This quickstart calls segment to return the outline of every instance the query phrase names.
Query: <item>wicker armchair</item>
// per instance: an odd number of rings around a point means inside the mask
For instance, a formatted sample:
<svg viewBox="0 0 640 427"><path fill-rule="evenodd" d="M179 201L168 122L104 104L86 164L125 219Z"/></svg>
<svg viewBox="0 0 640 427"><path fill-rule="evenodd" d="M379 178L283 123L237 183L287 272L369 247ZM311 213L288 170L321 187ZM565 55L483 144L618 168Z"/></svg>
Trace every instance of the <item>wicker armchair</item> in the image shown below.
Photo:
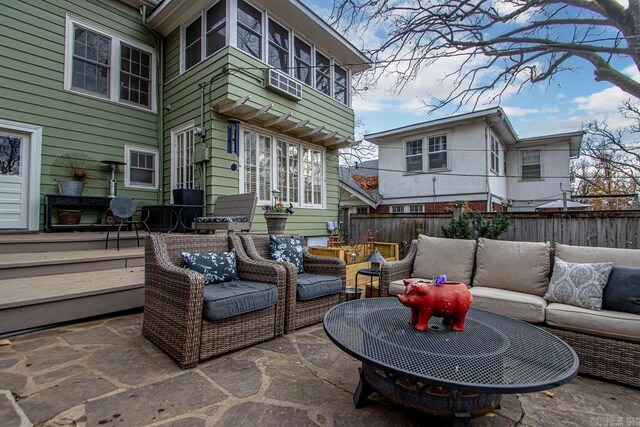
<svg viewBox="0 0 640 427"><path fill-rule="evenodd" d="M410 247L405 258L399 261L394 261L383 264L381 268L381 274L379 284L380 297L390 297L389 291L390 283L397 280L406 279L410 277L413 270L413 266L417 252L418 242L417 240L413 240L410 245Z"/></svg>
<svg viewBox="0 0 640 427"><path fill-rule="evenodd" d="M286 290L286 270L283 266L251 260L244 251L238 236L182 235L168 235L152 234L145 240L145 299L142 331L144 336L174 358L182 369L196 366L200 360L248 346L283 334ZM216 321L210 321L203 318L204 275L181 267L181 252L223 252L236 249L237 271L240 280L273 283L277 286L278 295L276 304L270 307Z"/></svg>
<svg viewBox="0 0 640 427"><path fill-rule="evenodd" d="M322 321L326 312L335 305L345 301L346 283L346 263L341 259L311 255L305 251L303 260L305 273L328 276L340 277L342 281L342 288L339 293L302 301L297 298L298 275L295 266L290 263L274 261L269 259L269 235L242 235L241 239L247 254L254 260L284 266L287 272L287 285L285 327L285 333L290 333L299 328Z"/></svg>

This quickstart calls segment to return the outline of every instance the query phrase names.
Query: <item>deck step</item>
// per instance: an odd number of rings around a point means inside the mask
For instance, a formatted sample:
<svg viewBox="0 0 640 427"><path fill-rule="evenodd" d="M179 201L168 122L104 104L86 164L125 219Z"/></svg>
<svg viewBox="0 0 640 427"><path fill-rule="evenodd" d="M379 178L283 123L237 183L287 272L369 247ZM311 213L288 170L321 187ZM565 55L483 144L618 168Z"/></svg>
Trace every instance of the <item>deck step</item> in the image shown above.
<svg viewBox="0 0 640 427"><path fill-rule="evenodd" d="M0 334L21 330L135 308L143 306L144 296L144 267L132 267L97 271L59 274L37 277L29 277L0 280Z"/></svg>
<svg viewBox="0 0 640 427"><path fill-rule="evenodd" d="M96 249L80 251L64 251L0 254L0 278L7 279L34 277L56 274L75 273L133 267L139 267L144 265L144 247L132 247L130 248L123 248L119 251L114 249L104 250Z"/></svg>
<svg viewBox="0 0 640 427"><path fill-rule="evenodd" d="M100 250L105 248L106 236L107 232L60 232L48 233L41 232L37 233L7 234L0 234L0 254L30 253L35 252ZM134 231L124 231L120 233L120 248L137 247L136 235ZM109 248L116 248L116 233L112 231L109 236ZM140 245L143 246L146 232L140 232Z"/></svg>

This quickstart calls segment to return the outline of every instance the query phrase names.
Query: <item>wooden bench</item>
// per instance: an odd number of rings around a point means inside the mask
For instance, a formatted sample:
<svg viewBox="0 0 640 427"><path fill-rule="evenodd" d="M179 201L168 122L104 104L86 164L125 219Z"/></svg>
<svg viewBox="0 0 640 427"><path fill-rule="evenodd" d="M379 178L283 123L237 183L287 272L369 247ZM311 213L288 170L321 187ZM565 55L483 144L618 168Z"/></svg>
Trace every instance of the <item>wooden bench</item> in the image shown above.
<svg viewBox="0 0 640 427"><path fill-rule="evenodd" d="M228 195L222 195L217 197L212 216L201 217L195 218L192 224L192 228L197 232L204 231L212 231L214 235L217 230L223 230L228 232L228 234L235 234L235 231L250 231L257 203L257 198L256 193L246 193L248 194Z"/></svg>

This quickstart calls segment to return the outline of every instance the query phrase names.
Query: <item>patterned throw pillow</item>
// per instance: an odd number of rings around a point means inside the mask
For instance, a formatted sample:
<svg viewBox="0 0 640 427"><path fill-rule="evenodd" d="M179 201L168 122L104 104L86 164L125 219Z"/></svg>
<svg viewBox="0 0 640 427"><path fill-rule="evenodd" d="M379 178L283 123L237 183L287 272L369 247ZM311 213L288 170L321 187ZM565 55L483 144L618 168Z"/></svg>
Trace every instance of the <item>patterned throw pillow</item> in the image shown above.
<svg viewBox="0 0 640 427"><path fill-rule="evenodd" d="M303 254L304 250L302 237L278 237L273 235L269 235L270 241L269 246L270 256L272 260L288 262L292 263L296 268L298 273L304 273L303 262Z"/></svg>
<svg viewBox="0 0 640 427"><path fill-rule="evenodd" d="M238 280L235 250L229 252L213 253L197 253L181 252L184 267L200 273L204 275L205 285L215 284L229 281Z"/></svg>
<svg viewBox="0 0 640 427"><path fill-rule="evenodd" d="M547 301L567 304L593 310L600 310L602 305L603 291L612 268L612 262L587 264L571 263L565 262L556 257L552 275L547 292L544 297Z"/></svg>

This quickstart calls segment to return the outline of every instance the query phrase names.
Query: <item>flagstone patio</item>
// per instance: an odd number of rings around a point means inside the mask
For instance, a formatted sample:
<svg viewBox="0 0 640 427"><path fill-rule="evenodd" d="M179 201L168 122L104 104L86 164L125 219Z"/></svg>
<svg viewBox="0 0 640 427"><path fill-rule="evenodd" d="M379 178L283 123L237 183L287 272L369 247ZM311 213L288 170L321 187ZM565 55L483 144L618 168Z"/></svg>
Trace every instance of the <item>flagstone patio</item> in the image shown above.
<svg viewBox="0 0 640 427"><path fill-rule="evenodd" d="M330 425L407 426L434 423L418 414L398 408L374 394L366 407L356 410L351 397L358 380L357 369L359 362L342 352L326 338L321 324L305 328L289 335L201 363L197 368L183 371L170 358L140 335L142 314L138 313L44 330L10 338L11 345L0 346L0 418L2 427L36 425L67 426L215 426L282 426ZM548 392L504 396L501 409L472 421L474 426L640 426L640 392L635 389L592 379L578 377L568 384Z"/></svg>

